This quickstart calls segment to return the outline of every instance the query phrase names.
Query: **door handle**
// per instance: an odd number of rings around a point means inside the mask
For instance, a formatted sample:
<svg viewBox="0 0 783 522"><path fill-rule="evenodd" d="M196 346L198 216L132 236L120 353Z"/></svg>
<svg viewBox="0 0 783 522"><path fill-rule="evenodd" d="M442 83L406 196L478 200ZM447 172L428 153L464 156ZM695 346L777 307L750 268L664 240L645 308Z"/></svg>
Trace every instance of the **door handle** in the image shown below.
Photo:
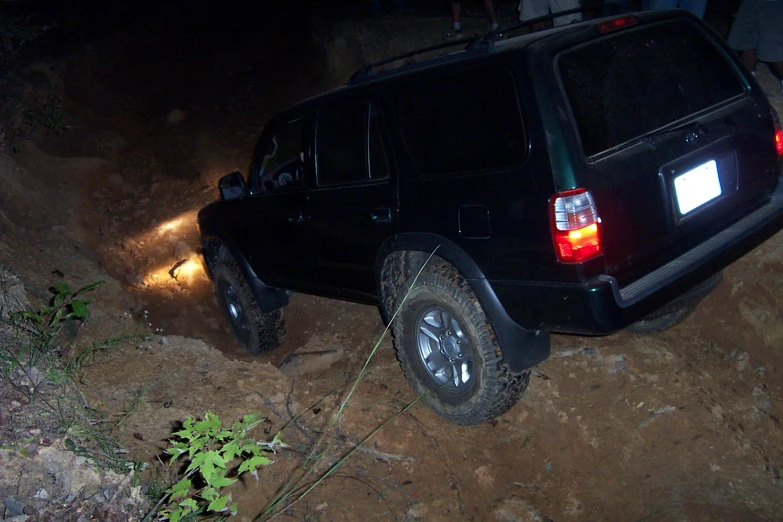
<svg viewBox="0 0 783 522"><path fill-rule="evenodd" d="M388 208L375 208L371 213L371 218L374 223L391 223L391 210Z"/></svg>

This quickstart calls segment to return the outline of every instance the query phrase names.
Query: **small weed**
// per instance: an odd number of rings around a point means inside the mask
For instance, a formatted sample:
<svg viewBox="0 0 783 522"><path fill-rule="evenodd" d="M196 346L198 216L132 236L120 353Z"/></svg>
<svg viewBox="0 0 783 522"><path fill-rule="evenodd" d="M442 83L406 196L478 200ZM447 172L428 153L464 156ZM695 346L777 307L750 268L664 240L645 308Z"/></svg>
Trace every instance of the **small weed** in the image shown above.
<svg viewBox="0 0 783 522"><path fill-rule="evenodd" d="M61 433L65 436L64 443L68 449L118 472L127 473L134 465L123 456L125 452L110 435L111 428L102 413L88 407L86 399L73 384L72 377L79 369L98 354L107 351L131 336L125 335L117 336L77 352L74 348L79 328L89 316L89 300L83 296L102 285L102 280L75 290L63 283L58 283L50 289L53 295L48 305L37 311L19 310L18 306L10 313L7 331L13 334L10 340L0 343L0 373L6 382L29 399L30 405L38 399L45 407L38 412L39 418L53 417ZM117 424L122 423L137 411L143 397L141 391Z"/></svg>
<svg viewBox="0 0 783 522"><path fill-rule="evenodd" d="M169 487L163 481L155 480L156 481L151 481L146 484L145 495L152 501L156 503L160 501L166 495L166 491Z"/></svg>
<svg viewBox="0 0 783 522"><path fill-rule="evenodd" d="M123 334L122 335L114 336L100 343L94 344L92 347L78 351L74 350L72 355L68 360L63 370L66 376L71 377L89 362L94 361L96 356L99 354L107 352L121 343L127 340L135 338L135 335Z"/></svg>
<svg viewBox="0 0 783 522"><path fill-rule="evenodd" d="M124 426L127 420L136 413L137 413L143 402L146 397L146 388L141 387L136 391L136 396L131 404L128 409L118 415L119 419L117 421L113 426L115 428L122 426Z"/></svg>

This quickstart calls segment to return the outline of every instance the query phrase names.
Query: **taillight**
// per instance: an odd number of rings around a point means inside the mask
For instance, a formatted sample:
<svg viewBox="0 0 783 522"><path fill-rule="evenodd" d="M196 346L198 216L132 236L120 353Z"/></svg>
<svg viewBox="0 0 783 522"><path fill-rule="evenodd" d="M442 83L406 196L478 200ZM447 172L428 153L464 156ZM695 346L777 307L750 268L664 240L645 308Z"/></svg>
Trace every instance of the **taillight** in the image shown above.
<svg viewBox="0 0 783 522"><path fill-rule="evenodd" d="M577 189L556 193L550 201L551 225L555 250L558 261L565 263L577 263L589 260L602 254L602 250L600 234L600 219L591 193L585 189Z"/></svg>
<svg viewBox="0 0 783 522"><path fill-rule="evenodd" d="M781 124L777 114L774 108L771 108L772 118L773 116L774 128L775 133L774 136L776 149L778 157L783 157L783 131L781 128Z"/></svg>
<svg viewBox="0 0 783 522"><path fill-rule="evenodd" d="M599 33L606 33L634 25L638 25L639 20L636 16L630 15L616 18L597 24L597 29Z"/></svg>

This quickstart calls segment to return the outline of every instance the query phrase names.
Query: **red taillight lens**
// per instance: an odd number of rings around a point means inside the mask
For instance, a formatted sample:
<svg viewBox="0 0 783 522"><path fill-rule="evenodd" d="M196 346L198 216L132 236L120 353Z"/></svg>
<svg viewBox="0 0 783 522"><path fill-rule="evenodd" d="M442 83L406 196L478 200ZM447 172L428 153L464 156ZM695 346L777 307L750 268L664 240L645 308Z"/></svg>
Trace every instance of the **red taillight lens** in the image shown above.
<svg viewBox="0 0 783 522"><path fill-rule="evenodd" d="M774 135L775 145L778 157L783 157L783 132L779 118L774 108L771 108L771 112L773 120L775 133Z"/></svg>
<svg viewBox="0 0 783 522"><path fill-rule="evenodd" d="M559 261L565 263L576 263L586 261L602 254L602 250L599 225L600 219L591 193L584 188L556 193L550 202L552 235L556 256Z"/></svg>
<svg viewBox="0 0 783 522"><path fill-rule="evenodd" d="M599 33L605 33L624 28L630 26L639 24L639 19L635 16L625 16L617 18L604 22L598 24L597 27Z"/></svg>

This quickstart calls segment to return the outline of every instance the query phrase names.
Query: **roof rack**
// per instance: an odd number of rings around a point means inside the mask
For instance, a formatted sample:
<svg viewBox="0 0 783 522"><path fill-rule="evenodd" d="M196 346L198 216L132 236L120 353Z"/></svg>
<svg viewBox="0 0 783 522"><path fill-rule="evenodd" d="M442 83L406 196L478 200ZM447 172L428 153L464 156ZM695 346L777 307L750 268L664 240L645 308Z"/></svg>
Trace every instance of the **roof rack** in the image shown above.
<svg viewBox="0 0 783 522"><path fill-rule="evenodd" d="M523 29L537 23L552 20L561 16L599 10L603 7L619 4L615 1L605 2L602 6L583 7L555 12L547 15L531 19L503 28L497 29L470 39L465 39L441 43L402 54L367 65L353 74L349 80L347 85L355 85L374 79L378 73L377 68L407 58L450 47L464 46L462 50L477 54L491 51L494 47L494 43L502 36ZM449 58L441 56L415 64L419 66L436 63ZM408 64L392 69L398 71L405 68Z"/></svg>

